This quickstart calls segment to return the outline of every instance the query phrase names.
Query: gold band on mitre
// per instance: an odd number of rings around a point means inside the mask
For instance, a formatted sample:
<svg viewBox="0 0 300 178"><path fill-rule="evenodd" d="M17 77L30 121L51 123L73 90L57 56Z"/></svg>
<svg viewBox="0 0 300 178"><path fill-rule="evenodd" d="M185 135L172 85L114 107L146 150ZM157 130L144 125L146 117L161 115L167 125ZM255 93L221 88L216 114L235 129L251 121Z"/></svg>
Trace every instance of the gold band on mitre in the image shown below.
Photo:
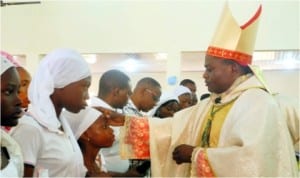
<svg viewBox="0 0 300 178"><path fill-rule="evenodd" d="M227 3L226 3L218 26L214 36L207 50L206 54L208 55L217 57L223 59L228 59L233 60L244 66L248 65L252 63L252 55L254 48L256 37L259 20L260 15L262 10L262 6L260 6L255 14L248 22L241 26L238 25L238 24L232 15Z"/></svg>

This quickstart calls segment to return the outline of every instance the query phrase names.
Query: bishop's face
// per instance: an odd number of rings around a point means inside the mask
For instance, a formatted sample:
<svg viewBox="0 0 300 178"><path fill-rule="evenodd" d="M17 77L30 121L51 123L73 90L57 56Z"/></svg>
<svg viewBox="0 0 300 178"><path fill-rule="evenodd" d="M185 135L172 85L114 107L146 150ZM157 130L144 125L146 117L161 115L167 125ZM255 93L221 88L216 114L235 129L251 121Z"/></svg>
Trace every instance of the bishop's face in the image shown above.
<svg viewBox="0 0 300 178"><path fill-rule="evenodd" d="M232 65L225 63L224 63L223 59L207 55L206 54L205 61L205 67L206 69L203 75L203 77L205 80L206 86L208 87L208 91L219 94L225 92L232 85L236 78L236 74L234 69Z"/></svg>

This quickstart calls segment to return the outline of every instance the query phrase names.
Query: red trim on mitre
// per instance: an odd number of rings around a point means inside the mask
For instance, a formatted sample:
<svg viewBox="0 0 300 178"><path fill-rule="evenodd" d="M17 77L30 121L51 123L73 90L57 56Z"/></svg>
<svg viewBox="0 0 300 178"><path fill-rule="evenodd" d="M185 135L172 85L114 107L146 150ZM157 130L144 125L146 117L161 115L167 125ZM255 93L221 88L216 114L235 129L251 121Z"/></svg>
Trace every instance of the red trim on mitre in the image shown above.
<svg viewBox="0 0 300 178"><path fill-rule="evenodd" d="M247 22L243 25L239 27L242 29L245 29L246 28L259 18L260 15L262 10L262 5L260 5L257 11L253 17Z"/></svg>
<svg viewBox="0 0 300 178"><path fill-rule="evenodd" d="M207 50L207 55L218 57L223 59L227 59L236 61L237 62L241 65L245 66L249 64L251 64L252 60L252 55L247 54L236 51L226 49L210 46L209 46Z"/></svg>

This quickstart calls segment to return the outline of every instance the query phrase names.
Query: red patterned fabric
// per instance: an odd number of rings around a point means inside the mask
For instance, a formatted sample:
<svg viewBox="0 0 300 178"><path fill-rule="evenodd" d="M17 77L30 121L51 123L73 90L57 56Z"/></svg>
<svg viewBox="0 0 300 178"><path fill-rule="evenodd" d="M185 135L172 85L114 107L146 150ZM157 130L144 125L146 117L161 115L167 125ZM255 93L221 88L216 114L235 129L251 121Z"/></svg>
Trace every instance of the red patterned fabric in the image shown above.
<svg viewBox="0 0 300 178"><path fill-rule="evenodd" d="M235 61L244 66L245 66L252 63L252 57L251 55L239 52L221 48L210 46L209 46L207 50L207 54L211 56L213 56L221 58L230 59Z"/></svg>
<svg viewBox="0 0 300 178"><path fill-rule="evenodd" d="M202 177L214 177L214 174L211 168L207 159L207 157L206 152L201 150L197 156L197 166L196 168L197 176Z"/></svg>
<svg viewBox="0 0 300 178"><path fill-rule="evenodd" d="M144 118L130 118L129 124L129 128L127 136L125 138L125 143L131 145L131 148L136 159L148 159L150 158L149 141L149 127L148 120Z"/></svg>

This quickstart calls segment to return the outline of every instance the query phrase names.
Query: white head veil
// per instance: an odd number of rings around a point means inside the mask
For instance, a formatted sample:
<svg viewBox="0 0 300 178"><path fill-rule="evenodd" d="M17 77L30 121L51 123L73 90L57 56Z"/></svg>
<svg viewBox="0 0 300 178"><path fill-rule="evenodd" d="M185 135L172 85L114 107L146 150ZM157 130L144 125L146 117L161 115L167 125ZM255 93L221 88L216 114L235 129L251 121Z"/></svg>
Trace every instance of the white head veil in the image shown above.
<svg viewBox="0 0 300 178"><path fill-rule="evenodd" d="M189 88L182 85L177 86L174 90L174 95L178 97L183 94L188 93L192 94L190 93L192 93L190 89Z"/></svg>
<svg viewBox="0 0 300 178"><path fill-rule="evenodd" d="M173 94L175 93L171 92L166 92L162 94L159 101L153 109L151 109L148 113L148 115L153 116L154 116L155 112L156 114L157 108L158 110L161 106L169 101L175 101L179 102L178 98L179 97Z"/></svg>
<svg viewBox="0 0 300 178"><path fill-rule="evenodd" d="M90 70L88 65L83 58L79 53L73 50L69 49L58 49L51 52L43 58L39 66L37 71L32 80L29 87L29 92L28 92L30 103L28 111L35 116L34 117L38 122L52 131L56 131L61 125L57 118L55 109L51 100L50 101L50 96L54 91L55 88L62 88L72 83L83 79L91 75Z"/></svg>
<svg viewBox="0 0 300 178"><path fill-rule="evenodd" d="M14 67L14 64L9 60L5 54L5 52L4 54L1 50L1 57L0 55L1 59L1 75L7 70L11 67Z"/></svg>
<svg viewBox="0 0 300 178"><path fill-rule="evenodd" d="M74 134L76 139L78 140L83 133L102 115L102 113L95 109L91 107L88 107L83 110L82 110L78 113L72 113L65 110L63 112L64 117L66 118L69 124L71 129Z"/></svg>

